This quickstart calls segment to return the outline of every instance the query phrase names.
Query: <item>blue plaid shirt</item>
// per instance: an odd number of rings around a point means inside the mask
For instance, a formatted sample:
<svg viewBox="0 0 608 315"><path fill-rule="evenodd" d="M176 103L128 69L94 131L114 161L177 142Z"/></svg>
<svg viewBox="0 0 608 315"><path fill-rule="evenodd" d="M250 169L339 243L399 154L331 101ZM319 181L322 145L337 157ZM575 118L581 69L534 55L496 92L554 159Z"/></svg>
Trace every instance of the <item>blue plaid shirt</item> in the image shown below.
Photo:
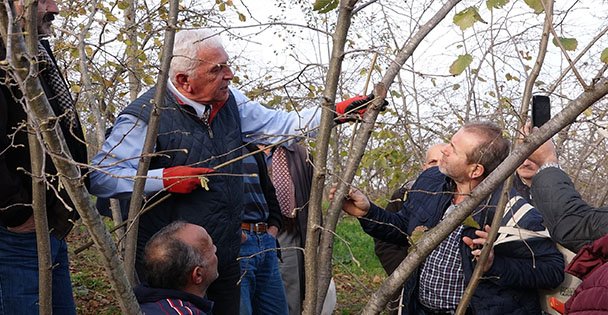
<svg viewBox="0 0 608 315"><path fill-rule="evenodd" d="M456 309L460 301L465 289L463 265L460 253L461 234L463 229L462 224L447 237L426 259L422 266L419 281L419 300L421 304L430 309L441 311L450 311ZM452 205L447 209L446 215L456 206Z"/></svg>

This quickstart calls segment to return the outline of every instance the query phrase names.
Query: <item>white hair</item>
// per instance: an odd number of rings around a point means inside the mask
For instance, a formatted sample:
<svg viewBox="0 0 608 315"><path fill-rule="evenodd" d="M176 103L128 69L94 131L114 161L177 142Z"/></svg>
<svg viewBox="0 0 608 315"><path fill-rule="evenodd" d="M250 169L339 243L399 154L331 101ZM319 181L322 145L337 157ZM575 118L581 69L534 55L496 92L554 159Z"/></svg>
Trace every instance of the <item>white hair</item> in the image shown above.
<svg viewBox="0 0 608 315"><path fill-rule="evenodd" d="M176 33L175 38L173 52L173 57L170 65L169 76L173 82L177 73L185 73L189 75L197 67L199 62L197 54L201 49L219 48L224 49L219 35L209 29L195 29L191 30L182 30Z"/></svg>

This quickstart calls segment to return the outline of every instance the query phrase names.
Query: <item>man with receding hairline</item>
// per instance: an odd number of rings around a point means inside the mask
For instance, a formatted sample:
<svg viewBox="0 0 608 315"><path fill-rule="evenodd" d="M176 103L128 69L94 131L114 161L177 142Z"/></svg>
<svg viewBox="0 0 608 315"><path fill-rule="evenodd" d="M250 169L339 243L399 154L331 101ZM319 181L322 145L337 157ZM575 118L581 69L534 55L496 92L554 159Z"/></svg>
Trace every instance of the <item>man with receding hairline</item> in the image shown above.
<svg viewBox="0 0 608 315"><path fill-rule="evenodd" d="M501 128L490 122L472 122L464 125L442 149L442 156L437 167L430 167L418 177L407 197L402 209L397 213L387 212L372 203L358 190L352 189L343 207L344 211L358 218L364 230L374 237L398 244L408 245L407 235L412 235L413 230L424 231L434 227L464 201L476 187L505 159L509 152L509 141L503 137ZM552 288L560 284L563 279L563 257L551 240L545 237L533 237L523 241L515 235L506 232L499 234L505 238L502 244L495 246L483 270L484 274L466 312L476 314L541 314L537 288ZM454 314L473 272L479 253L479 246L492 220L502 190L500 187L472 213L472 219L486 230L482 232L471 226L460 225L432 251L421 265L404 284L403 304L409 314ZM509 204L502 223L518 231L545 231L540 214L511 189Z"/></svg>
<svg viewBox="0 0 608 315"><path fill-rule="evenodd" d="M209 235L203 227L181 221L176 221L157 232L149 241L145 248L145 258L144 267L148 273L147 284L136 287L135 293L143 313L147 315L190 314L202 315L211 313L213 303L205 298L206 291L210 284L218 277L217 266L216 248Z"/></svg>

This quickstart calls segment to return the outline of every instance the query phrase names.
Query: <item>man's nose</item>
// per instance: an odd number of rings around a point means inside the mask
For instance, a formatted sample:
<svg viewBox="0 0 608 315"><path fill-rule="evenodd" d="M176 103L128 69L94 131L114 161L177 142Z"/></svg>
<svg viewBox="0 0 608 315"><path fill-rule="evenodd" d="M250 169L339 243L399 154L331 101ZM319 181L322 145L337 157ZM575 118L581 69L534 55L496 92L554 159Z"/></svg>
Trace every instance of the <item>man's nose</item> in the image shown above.
<svg viewBox="0 0 608 315"><path fill-rule="evenodd" d="M230 67L226 67L224 70L224 80L232 80L234 76L234 74L231 68Z"/></svg>

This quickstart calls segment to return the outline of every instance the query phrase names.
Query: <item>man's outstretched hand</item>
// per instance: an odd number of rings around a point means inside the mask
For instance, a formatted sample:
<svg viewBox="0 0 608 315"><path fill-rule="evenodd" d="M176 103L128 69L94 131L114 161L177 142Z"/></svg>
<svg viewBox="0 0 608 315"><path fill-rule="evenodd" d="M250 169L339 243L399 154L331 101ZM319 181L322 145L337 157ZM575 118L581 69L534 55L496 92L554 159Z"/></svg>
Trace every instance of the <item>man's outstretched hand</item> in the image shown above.
<svg viewBox="0 0 608 315"><path fill-rule="evenodd" d="M344 201L342 209L347 213L353 216L357 217L361 217L365 216L368 212L370 208L370 203L368 199L361 191L357 189L351 188L348 195ZM330 189L329 196L330 200L333 200L337 189L335 186Z"/></svg>
<svg viewBox="0 0 608 315"><path fill-rule="evenodd" d="M202 175L215 172L215 170L209 168L205 168L184 166L174 166L176 167L165 168L163 171L163 183L164 187L168 192L185 194L191 192L201 186L201 178L197 175Z"/></svg>
<svg viewBox="0 0 608 315"><path fill-rule="evenodd" d="M356 96L343 101L336 104L336 112L338 116L335 120L338 124L346 122L360 120L363 115L366 111L369 105L371 105L375 97L374 94L370 94L366 96ZM388 103L385 99L380 110L383 111L385 110Z"/></svg>

